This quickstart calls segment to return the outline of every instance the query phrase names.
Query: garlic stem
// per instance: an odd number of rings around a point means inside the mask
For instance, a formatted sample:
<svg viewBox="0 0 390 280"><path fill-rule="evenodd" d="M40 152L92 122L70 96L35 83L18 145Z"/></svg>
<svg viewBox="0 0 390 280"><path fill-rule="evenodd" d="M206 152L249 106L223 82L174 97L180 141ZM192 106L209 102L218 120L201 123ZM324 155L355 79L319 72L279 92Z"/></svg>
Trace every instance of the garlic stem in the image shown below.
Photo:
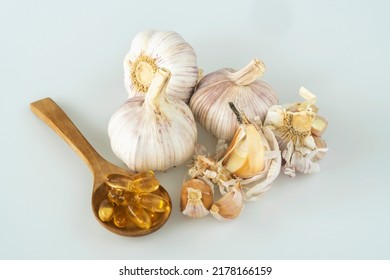
<svg viewBox="0 0 390 280"><path fill-rule="evenodd" d="M159 104L158 99L160 99L160 97L164 97L165 95L160 93L164 93L168 85L171 76L171 72L168 69L164 68L159 68L156 72L148 90L145 96L145 103L154 107Z"/></svg>
<svg viewBox="0 0 390 280"><path fill-rule="evenodd" d="M229 79L235 84L239 86L245 86L250 84L258 78L261 77L265 70L265 66L264 63L257 59L253 59L250 63L240 70L236 72L232 73L229 74Z"/></svg>
<svg viewBox="0 0 390 280"><path fill-rule="evenodd" d="M241 124L248 124L249 122L245 115L242 112L238 111L238 110L232 102L229 102L229 105L232 110L236 116L237 118L238 123Z"/></svg>

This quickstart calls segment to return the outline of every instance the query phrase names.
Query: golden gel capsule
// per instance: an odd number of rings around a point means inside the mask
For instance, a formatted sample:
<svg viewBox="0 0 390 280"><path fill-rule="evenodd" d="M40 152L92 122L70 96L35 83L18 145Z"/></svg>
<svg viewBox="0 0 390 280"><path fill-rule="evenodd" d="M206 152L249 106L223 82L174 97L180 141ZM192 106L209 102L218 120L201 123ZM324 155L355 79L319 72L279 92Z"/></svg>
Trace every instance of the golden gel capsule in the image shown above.
<svg viewBox="0 0 390 280"><path fill-rule="evenodd" d="M138 173L137 173L131 176L131 179L134 180L140 179L143 178L154 178L155 176L154 172L152 171L143 171Z"/></svg>
<svg viewBox="0 0 390 280"><path fill-rule="evenodd" d="M169 202L164 198L155 194L149 193L138 193L140 194L136 194L135 198L138 203L143 207L148 210L154 212L162 212L169 211L170 209Z"/></svg>
<svg viewBox="0 0 390 280"><path fill-rule="evenodd" d="M114 210L114 206L112 202L111 202L106 199L104 199L101 203L99 207L98 213L100 220L106 222L106 221L110 221L112 219Z"/></svg>
<svg viewBox="0 0 390 280"><path fill-rule="evenodd" d="M131 176L127 176L127 175L111 173L112 174L108 174L105 179L107 185L108 185L113 188L117 188L128 189L131 187L132 183L133 180Z"/></svg>
<svg viewBox="0 0 390 280"><path fill-rule="evenodd" d="M118 205L121 205L126 204L126 199L125 192L123 189L113 188L109 190L108 195L108 199L112 202Z"/></svg>
<svg viewBox="0 0 390 280"><path fill-rule="evenodd" d="M148 192L152 192L158 189L160 184L158 180L154 177L147 177L145 178L139 178L133 181L131 191L139 193Z"/></svg>
<svg viewBox="0 0 390 280"><path fill-rule="evenodd" d="M152 224L158 219L158 214L160 213L150 211L146 209L145 210L145 211L149 216L151 220Z"/></svg>
<svg viewBox="0 0 390 280"><path fill-rule="evenodd" d="M108 185L113 188L118 188L128 190L134 192L152 192L158 189L159 185L159 181L154 177L154 171L144 171L130 176L122 174L117 174L113 173L107 175L105 179L107 184Z"/></svg>
<svg viewBox="0 0 390 280"><path fill-rule="evenodd" d="M149 229L151 226L151 219L147 212L139 205L134 201L132 201L128 203L127 208L128 217L139 227L143 229Z"/></svg>
<svg viewBox="0 0 390 280"><path fill-rule="evenodd" d="M131 220L126 210L126 206L122 205L118 205L120 206L116 206L114 212L114 223L117 227L122 228L126 227L130 222Z"/></svg>

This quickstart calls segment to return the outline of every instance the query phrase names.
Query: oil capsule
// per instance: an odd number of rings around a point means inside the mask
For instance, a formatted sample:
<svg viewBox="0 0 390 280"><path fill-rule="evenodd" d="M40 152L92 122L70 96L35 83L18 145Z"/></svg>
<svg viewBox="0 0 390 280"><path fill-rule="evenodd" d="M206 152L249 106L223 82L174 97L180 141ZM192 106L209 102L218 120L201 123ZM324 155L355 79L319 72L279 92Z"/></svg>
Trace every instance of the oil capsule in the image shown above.
<svg viewBox="0 0 390 280"><path fill-rule="evenodd" d="M130 201L127 206L127 210L128 216L137 226L143 229L149 229L151 226L151 219L147 212L139 205L134 201Z"/></svg>
<svg viewBox="0 0 390 280"><path fill-rule="evenodd" d="M153 212L165 212L170 210L169 202L164 198L158 195L151 193L140 193L135 195L135 199L139 204L140 205L146 209Z"/></svg>
<svg viewBox="0 0 390 280"><path fill-rule="evenodd" d="M117 174L113 173L107 175L105 179L107 184L108 185L113 188L118 188L135 192L153 192L159 188L159 182L154 176L154 171L144 171L130 176L122 174Z"/></svg>
<svg viewBox="0 0 390 280"><path fill-rule="evenodd" d="M130 179L135 180L143 178L154 178L155 176L154 172L150 170L151 171L143 171L135 174L130 177L132 178Z"/></svg>
<svg viewBox="0 0 390 280"><path fill-rule="evenodd" d="M148 192L146 193L156 191L159 187L160 184L158 180L154 177L146 177L144 178L139 178L133 181L132 184L133 185L131 191L139 193Z"/></svg>
<svg viewBox="0 0 390 280"><path fill-rule="evenodd" d="M111 220L113 216L114 208L114 204L106 199L104 199L101 203L99 207L98 213L100 220L106 222Z"/></svg>
<svg viewBox="0 0 390 280"><path fill-rule="evenodd" d="M108 193L108 199L112 202L118 205L122 205L126 204L126 199L125 190L118 188L111 188Z"/></svg>
<svg viewBox="0 0 390 280"><path fill-rule="evenodd" d="M122 174L110 173L112 174L108 174L105 179L107 185L113 188L117 188L128 189L132 186L132 182L133 180L131 176L129 176Z"/></svg>
<svg viewBox="0 0 390 280"><path fill-rule="evenodd" d="M150 211L146 209L144 209L145 211L149 216L151 220L152 225L155 221L157 221L159 213Z"/></svg>
<svg viewBox="0 0 390 280"><path fill-rule="evenodd" d="M131 220L126 210L126 206L122 205L120 205L115 207L113 218L114 224L119 228L123 228L127 226L130 222Z"/></svg>

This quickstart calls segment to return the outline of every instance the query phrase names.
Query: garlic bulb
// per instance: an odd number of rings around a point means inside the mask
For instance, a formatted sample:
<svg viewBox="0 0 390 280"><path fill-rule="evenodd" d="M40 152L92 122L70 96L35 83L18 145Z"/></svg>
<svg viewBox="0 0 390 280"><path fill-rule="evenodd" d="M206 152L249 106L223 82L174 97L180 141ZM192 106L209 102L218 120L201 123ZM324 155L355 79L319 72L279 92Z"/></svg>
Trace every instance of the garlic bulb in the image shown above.
<svg viewBox="0 0 390 280"><path fill-rule="evenodd" d="M177 98L167 96L166 91L170 78L170 74L169 70L163 68L156 71L152 82L145 97L134 97L129 99L114 113L109 122L108 129L112 149L117 156L132 170L136 171L157 170L166 170L174 166L180 165L190 158L194 150L197 137L197 131L195 121L191 111L185 103Z"/></svg>
<svg viewBox="0 0 390 280"><path fill-rule="evenodd" d="M319 166L318 162L324 155L328 149L325 142L321 137L327 126L327 121L322 117L317 114L318 108L314 105L316 101L316 96L306 89L301 86L300 95L307 101L297 103L272 106L269 111L266 118L265 123L274 133L279 143L283 158L285 162L283 169L284 173L292 177L296 177L296 172L307 173L319 172Z"/></svg>
<svg viewBox="0 0 390 280"><path fill-rule="evenodd" d="M167 89L168 96L178 97L186 103L188 102L198 79L198 71L196 57L194 50L178 33L170 31L145 30L136 35L131 44L130 50L126 56L123 63L124 69L124 83L130 97L146 94L151 83L155 72L159 68L166 68L173 74Z"/></svg>
<svg viewBox="0 0 390 280"><path fill-rule="evenodd" d="M197 121L214 136L220 139L231 140L238 128L236 117L229 107L228 103L232 102L245 113L249 120L255 116L259 116L263 122L269 107L277 103L278 99L276 94L269 85L259 79L265 70L265 65L260 61L255 59L242 69L236 72L232 69L228 68L219 70L211 73L202 78L199 83L195 92L192 96L190 102L190 106Z"/></svg>

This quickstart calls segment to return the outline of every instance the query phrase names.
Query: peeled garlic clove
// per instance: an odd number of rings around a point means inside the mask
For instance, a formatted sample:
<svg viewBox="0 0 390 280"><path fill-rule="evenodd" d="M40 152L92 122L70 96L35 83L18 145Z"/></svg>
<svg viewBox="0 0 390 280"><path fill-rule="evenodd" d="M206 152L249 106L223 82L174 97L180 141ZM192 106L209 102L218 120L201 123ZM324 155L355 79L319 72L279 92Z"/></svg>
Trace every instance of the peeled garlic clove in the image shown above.
<svg viewBox="0 0 390 280"><path fill-rule="evenodd" d="M197 137L197 130L195 120L189 107L182 101L176 98L167 96L166 90L170 80L170 72L166 69L158 69L150 86L145 98L139 97L131 98L114 113L109 122L108 131L112 149L117 156L133 171L138 171L157 170L164 171L174 166L180 165L190 158L193 153Z"/></svg>
<svg viewBox="0 0 390 280"><path fill-rule="evenodd" d="M232 103L230 103L231 108L237 116L238 122L240 122L240 126L235 134L226 152L222 163L228 171L235 175L242 178L249 178L261 172L264 168L264 147L262 142L260 133L253 124L249 123L243 113L238 111Z"/></svg>
<svg viewBox="0 0 390 280"><path fill-rule="evenodd" d="M324 118L318 115L316 115L312 123L311 127L311 131L312 135L320 137L322 135L326 128L328 124L328 121Z"/></svg>
<svg viewBox="0 0 390 280"><path fill-rule="evenodd" d="M158 68L167 68L172 74L171 81L167 88L167 92L168 96L176 97L187 103L189 100L198 79L198 72L196 55L193 49L178 33L169 31L146 30L137 34L132 41L130 49L123 62L124 70L124 82L130 98L136 96L142 96L147 93L155 73Z"/></svg>
<svg viewBox="0 0 390 280"><path fill-rule="evenodd" d="M189 217L194 218L199 218L205 216L209 214L209 210L213 202L213 192L209 185L201 180L197 179L191 179L183 184L181 192L180 205L181 210L183 214Z"/></svg>
<svg viewBox="0 0 390 280"><path fill-rule="evenodd" d="M238 128L236 117L227 104L230 102L234 102L236 106L242 110L249 119L259 115L263 121L267 113L268 108L277 103L278 99L276 94L269 85L259 79L265 69L265 65L260 61L255 59L242 69L236 72L232 69L228 68L219 70L211 73L202 78L199 83L196 90L192 96L190 102L190 106L194 114L196 120L207 130L219 139L231 140Z"/></svg>
<svg viewBox="0 0 390 280"><path fill-rule="evenodd" d="M243 206L243 197L240 188L240 184L238 183L227 193L214 204L211 206L210 212L214 217L220 220L227 220L235 218L241 213Z"/></svg>

